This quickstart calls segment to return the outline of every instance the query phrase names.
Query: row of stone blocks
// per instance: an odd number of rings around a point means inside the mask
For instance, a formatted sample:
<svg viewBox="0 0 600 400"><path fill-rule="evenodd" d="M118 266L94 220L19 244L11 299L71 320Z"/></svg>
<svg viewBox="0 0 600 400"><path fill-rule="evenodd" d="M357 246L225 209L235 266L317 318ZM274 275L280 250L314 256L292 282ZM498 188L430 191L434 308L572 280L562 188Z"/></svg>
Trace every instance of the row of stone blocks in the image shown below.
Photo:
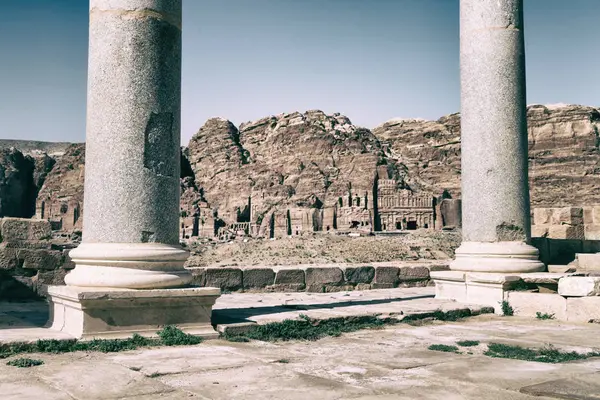
<svg viewBox="0 0 600 400"><path fill-rule="evenodd" d="M513 308L515 315L531 317L536 317L538 313L545 314L552 314L555 319L574 322L600 322L600 277L577 273L536 273L514 274L490 273L474 273L458 271L443 271L431 273L436 289L436 298L443 299L451 299L465 303L486 305L494 307L497 313L502 313L502 303L506 302ZM526 286L538 286L535 290L528 290Z"/></svg>
<svg viewBox="0 0 600 400"><path fill-rule="evenodd" d="M397 287L426 286L430 284L430 271L448 270L448 264L442 263L405 266L343 266L331 265L321 266L273 267L253 267L241 268L223 267L189 268L194 276L193 284L202 287L214 287L229 291L296 291L319 292L331 292L353 290L384 289Z"/></svg>
<svg viewBox="0 0 600 400"><path fill-rule="evenodd" d="M587 207L538 208L533 210L533 215L532 236L537 237L545 237L557 239L579 239L596 240L600 239L600 206L591 206Z"/></svg>

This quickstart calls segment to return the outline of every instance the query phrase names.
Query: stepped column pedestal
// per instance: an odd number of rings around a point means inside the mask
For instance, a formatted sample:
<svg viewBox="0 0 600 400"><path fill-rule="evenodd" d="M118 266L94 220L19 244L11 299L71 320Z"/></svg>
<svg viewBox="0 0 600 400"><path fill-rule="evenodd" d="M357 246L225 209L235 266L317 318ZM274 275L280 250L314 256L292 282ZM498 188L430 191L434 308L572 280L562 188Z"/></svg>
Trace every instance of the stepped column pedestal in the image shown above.
<svg viewBox="0 0 600 400"><path fill-rule="evenodd" d="M460 0L461 131L462 229L463 242L456 252L456 257L449 267L453 271L432 274L438 286L446 285L446 295L438 293L439 297L449 297L471 302L482 302L481 294L486 292L485 287L489 286L494 304L502 300L500 293L518 279L518 274L541 271L546 268L538 259L538 250L530 245L530 205L528 181L528 152L526 106L525 56L523 28L523 0Z"/></svg>
<svg viewBox="0 0 600 400"><path fill-rule="evenodd" d="M76 266L65 278L66 286L49 287L52 314L50 324L53 329L61 330L80 338L129 336L135 333L153 336L162 325L177 325L185 331L206 336L217 335L210 324L211 308L220 293L220 289L187 287L193 276L182 267L190 254L180 247L178 235L180 183L181 26L182 0L90 0L90 14L84 206L83 239L79 247L69 253Z"/></svg>

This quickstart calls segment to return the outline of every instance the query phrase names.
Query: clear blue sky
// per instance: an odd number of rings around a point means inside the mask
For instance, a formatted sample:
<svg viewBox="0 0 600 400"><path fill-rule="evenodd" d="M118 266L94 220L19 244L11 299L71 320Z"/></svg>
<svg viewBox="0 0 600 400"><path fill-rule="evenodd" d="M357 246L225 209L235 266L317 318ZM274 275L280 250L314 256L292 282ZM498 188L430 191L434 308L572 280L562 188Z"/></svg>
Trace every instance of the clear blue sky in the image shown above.
<svg viewBox="0 0 600 400"><path fill-rule="evenodd" d="M185 144L209 116L220 116L231 120L236 124L273 114L314 109L345 114L356 124L371 128L393 117L419 117L433 119L459 110L459 81L458 0L184 0L182 140ZM85 137L85 119L88 7L88 0L0 0L2 19L0 26L0 138L58 141L83 141ZM600 105L600 30L598 23L600 0L525 0L525 28L527 55L528 103L568 103Z"/></svg>

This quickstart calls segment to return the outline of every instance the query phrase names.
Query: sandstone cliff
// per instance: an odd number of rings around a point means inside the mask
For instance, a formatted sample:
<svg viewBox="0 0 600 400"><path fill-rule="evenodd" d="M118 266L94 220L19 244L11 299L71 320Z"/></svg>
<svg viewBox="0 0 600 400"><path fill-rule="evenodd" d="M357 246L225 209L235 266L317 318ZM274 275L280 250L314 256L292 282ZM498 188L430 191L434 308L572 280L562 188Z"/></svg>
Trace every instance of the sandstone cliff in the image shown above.
<svg viewBox="0 0 600 400"><path fill-rule="evenodd" d="M600 113L597 108L575 105L530 105L528 111L529 169L532 207L555 207L573 205L591 205L600 203L600 160L599 143ZM416 120L391 120L375 128L373 132L378 138L389 145L393 156L407 165L411 173L421 179L435 191L447 190L455 197L460 197L460 114L452 114L436 121Z"/></svg>
<svg viewBox="0 0 600 400"><path fill-rule="evenodd" d="M321 208L335 204L340 197L352 192L360 196L371 195L378 166L385 166L389 177L398 179L402 186L409 180L405 168L388 157L382 148L378 139L368 130L354 126L348 118L339 114L327 115L320 111L314 110L303 113L281 114L242 124L238 130L230 121L218 118L209 119L191 140L188 148L190 164L195 173L195 184L200 187L206 200L219 216L229 222L249 220L251 213L260 224L267 214L292 208Z"/></svg>
<svg viewBox="0 0 600 400"><path fill-rule="evenodd" d="M440 195L445 189L454 197L460 197L460 114L452 114L433 121L410 119L391 120L370 131L353 125L347 117L339 114L327 115L320 111L314 110L303 113L280 114L241 124L239 129L229 121L219 118L209 119L182 151L182 216L202 215L203 220L222 219L229 223L248 220L252 216L261 221L277 210L327 208L350 192L371 199L375 174L384 174L398 181L398 187ZM532 207L584 206L600 203L600 151L600 112L597 108L576 105L528 106L528 122ZM27 152L27 156L16 150L2 149L0 164L0 216L30 216L37 191L38 216L59 218L67 208L69 223L64 226L76 225L82 213L84 145L55 144L18 141L0 141L0 147L18 143Z"/></svg>
<svg viewBox="0 0 600 400"><path fill-rule="evenodd" d="M37 197L37 218L49 219L55 222L54 228L70 231L81 230L83 199L85 144L71 144L65 151L47 175L44 183Z"/></svg>
<svg viewBox="0 0 600 400"><path fill-rule="evenodd" d="M14 148L0 149L0 217L10 216L28 218L34 214L35 208L35 199L37 191L34 181L35 162L32 158L24 156L20 151Z"/></svg>

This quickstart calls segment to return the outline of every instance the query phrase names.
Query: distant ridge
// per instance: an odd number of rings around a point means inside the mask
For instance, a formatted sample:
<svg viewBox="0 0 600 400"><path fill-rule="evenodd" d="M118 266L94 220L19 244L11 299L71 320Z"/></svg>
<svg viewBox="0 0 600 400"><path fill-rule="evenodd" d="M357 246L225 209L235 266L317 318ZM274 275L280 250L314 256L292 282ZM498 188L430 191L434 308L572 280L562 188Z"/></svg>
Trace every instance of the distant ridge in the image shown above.
<svg viewBox="0 0 600 400"><path fill-rule="evenodd" d="M24 154L29 154L37 152L43 152L52 155L63 155L68 146L74 143L66 142L48 142L42 141L22 140L0 139L0 149L7 149L11 147L15 147Z"/></svg>

